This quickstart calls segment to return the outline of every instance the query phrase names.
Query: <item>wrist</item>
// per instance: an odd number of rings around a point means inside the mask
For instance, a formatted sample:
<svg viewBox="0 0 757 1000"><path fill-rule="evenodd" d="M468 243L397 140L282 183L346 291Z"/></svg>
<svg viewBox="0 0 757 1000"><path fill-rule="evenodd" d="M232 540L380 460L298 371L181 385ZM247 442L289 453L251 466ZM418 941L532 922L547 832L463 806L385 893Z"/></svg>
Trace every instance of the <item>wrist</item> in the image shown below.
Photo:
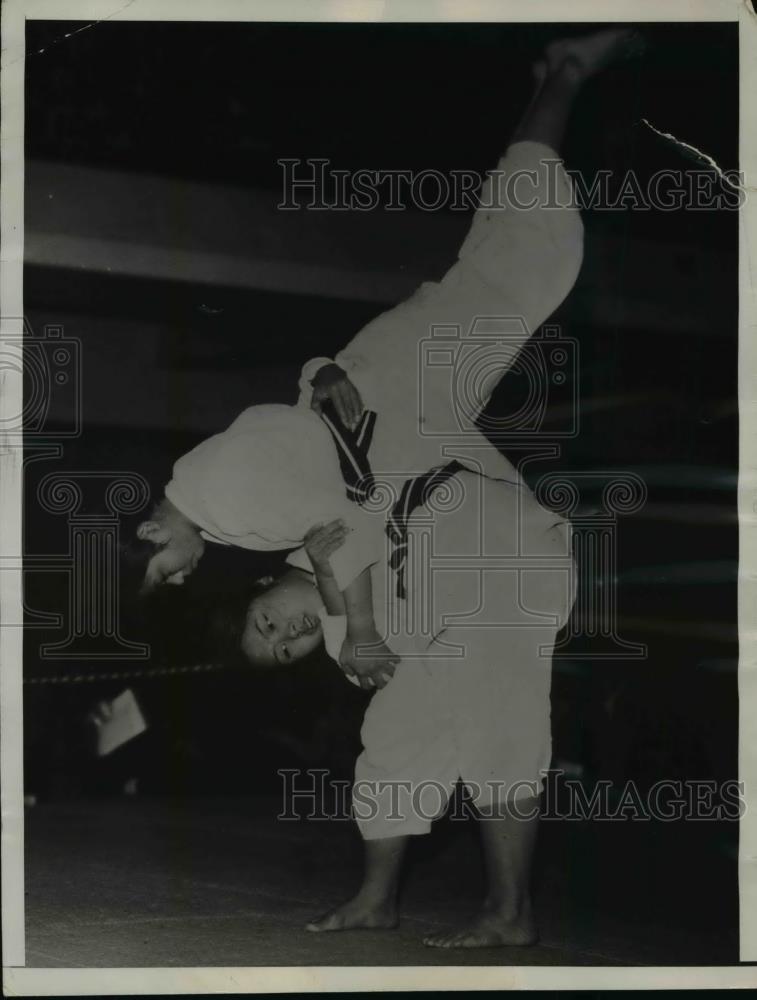
<svg viewBox="0 0 757 1000"><path fill-rule="evenodd" d="M368 637L372 637L376 630L374 622L372 618L362 618L356 619L348 615L347 620L347 633L348 637L354 640L364 640Z"/></svg>

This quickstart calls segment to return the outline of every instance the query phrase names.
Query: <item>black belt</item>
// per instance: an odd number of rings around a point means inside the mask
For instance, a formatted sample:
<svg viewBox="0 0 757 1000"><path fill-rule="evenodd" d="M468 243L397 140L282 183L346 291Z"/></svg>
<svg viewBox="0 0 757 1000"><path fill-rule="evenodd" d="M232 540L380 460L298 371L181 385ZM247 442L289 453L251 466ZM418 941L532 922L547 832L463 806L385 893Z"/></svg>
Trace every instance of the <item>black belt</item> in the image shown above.
<svg viewBox="0 0 757 1000"><path fill-rule="evenodd" d="M389 559L389 565L397 574L396 597L406 599L405 576L405 567L408 550L408 525L410 516L417 507L427 502L434 490L460 471L465 468L459 461L453 460L445 466L407 480L404 484L400 498L392 507L385 530L394 546Z"/></svg>
<svg viewBox="0 0 757 1000"><path fill-rule="evenodd" d="M369 500L374 483L374 476L367 456L375 426L376 412L366 410L354 430L347 428L339 418L333 406L328 402L323 405L321 415L329 430L335 443L348 498L362 506ZM465 467L459 461L454 460L446 465L409 479L404 483L400 497L391 509L385 530L393 546L388 565L397 573L396 596L402 599L406 598L405 571L408 549L408 525L410 516L417 507L427 502L434 490Z"/></svg>

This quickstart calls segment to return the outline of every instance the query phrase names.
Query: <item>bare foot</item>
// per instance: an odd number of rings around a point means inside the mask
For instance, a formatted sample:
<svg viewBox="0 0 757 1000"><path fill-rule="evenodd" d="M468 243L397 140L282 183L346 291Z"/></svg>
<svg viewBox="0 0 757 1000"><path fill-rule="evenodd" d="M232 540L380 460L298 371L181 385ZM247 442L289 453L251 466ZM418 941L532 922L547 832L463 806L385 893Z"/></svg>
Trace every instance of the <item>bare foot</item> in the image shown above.
<svg viewBox="0 0 757 1000"><path fill-rule="evenodd" d="M514 946L527 946L535 944L538 939L536 928L532 919L506 920L495 913L483 913L467 926L453 931L438 932L425 937L422 942L427 946L441 948L472 948Z"/></svg>
<svg viewBox="0 0 757 1000"><path fill-rule="evenodd" d="M640 33L633 29L618 28L602 30L588 35L556 40L548 45L545 50L545 56L550 72L554 72L568 64L585 80L599 72L614 61L631 57L640 53L644 48L644 42Z"/></svg>
<svg viewBox="0 0 757 1000"><path fill-rule="evenodd" d="M313 932L336 931L355 929L391 929L396 927L398 923L396 907L391 904L378 904L366 902L357 896L332 911L306 925L307 930Z"/></svg>

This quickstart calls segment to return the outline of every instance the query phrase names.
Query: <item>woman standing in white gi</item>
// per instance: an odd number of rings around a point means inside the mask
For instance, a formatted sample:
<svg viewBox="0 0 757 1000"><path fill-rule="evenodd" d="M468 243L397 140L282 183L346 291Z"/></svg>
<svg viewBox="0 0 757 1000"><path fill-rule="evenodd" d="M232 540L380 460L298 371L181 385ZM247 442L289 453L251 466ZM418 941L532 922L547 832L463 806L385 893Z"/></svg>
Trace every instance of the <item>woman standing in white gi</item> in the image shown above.
<svg viewBox="0 0 757 1000"><path fill-rule="evenodd" d="M315 932L396 925L399 869L410 834L426 833L431 818L443 809L450 786L460 777L472 788L482 819L481 828L488 875L488 893L479 917L458 931L430 936L425 943L440 947L474 947L532 943L537 936L528 883L538 816L539 771L548 766L550 659L555 634L565 621L571 604L567 525L539 507L511 465L471 427L469 456L454 453L463 466L452 478L463 485L463 504L452 513L435 515L433 556L453 556L458 570L433 588L432 634L395 629L385 620L383 634L403 659L390 683L374 697L366 716L356 778L374 791L361 793L368 816L358 816L365 843L365 876L357 895L308 927ZM445 428L457 428L457 402L448 391L428 395L419 411L420 344L434 324L458 325L464 338L475 316L522 318L522 340L556 308L573 285L581 260L581 224L575 207L546 207L548 177L558 178L558 205L571 206L569 179L554 162L573 102L582 84L614 58L629 52L636 39L631 31L611 30L551 44L535 68L536 94L500 167L505 178L519 170L533 171L530 210L479 208L457 263L438 285L424 285L409 301L370 323L337 358L339 368L320 358L305 369L301 403L318 405L322 396L340 391L353 416L359 409L357 392L379 414L369 455L375 476L424 471L450 460L439 451ZM436 807L406 810L394 821L387 816L392 803L372 809L370 799L381 798L379 782L442 788ZM507 571L481 568L481 554L499 559L512 555L543 561L544 573L521 562L507 586L501 580L486 588L480 581ZM394 605L390 576L372 564L376 621ZM500 364L479 396L481 406L506 368ZM407 563L408 597L421 585ZM313 376L316 392L312 401L307 382ZM450 645L463 649L463 657L450 655ZM315 570L328 575L328 558ZM471 578L482 588L471 593Z"/></svg>

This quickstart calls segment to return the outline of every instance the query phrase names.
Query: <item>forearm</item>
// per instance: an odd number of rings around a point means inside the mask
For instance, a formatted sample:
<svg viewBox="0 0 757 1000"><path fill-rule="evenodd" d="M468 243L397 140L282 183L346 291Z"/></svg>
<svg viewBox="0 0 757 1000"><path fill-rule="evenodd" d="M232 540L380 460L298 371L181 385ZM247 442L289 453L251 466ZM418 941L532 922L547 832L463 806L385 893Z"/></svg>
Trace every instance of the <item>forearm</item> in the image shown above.
<svg viewBox="0 0 757 1000"><path fill-rule="evenodd" d="M320 594L329 615L346 615L346 607L344 597L340 591L332 572L316 567L315 572L316 583Z"/></svg>
<svg viewBox="0 0 757 1000"><path fill-rule="evenodd" d="M340 665L345 672L359 677L361 687L366 690L376 687L381 688L391 679L399 659L381 638L375 627L372 603L372 582L366 569L344 589L347 622L346 634L339 658Z"/></svg>
<svg viewBox="0 0 757 1000"><path fill-rule="evenodd" d="M348 625L348 634L357 635L375 629L372 596L372 585L370 575L370 571L367 567L351 582L343 592L343 596Z"/></svg>

